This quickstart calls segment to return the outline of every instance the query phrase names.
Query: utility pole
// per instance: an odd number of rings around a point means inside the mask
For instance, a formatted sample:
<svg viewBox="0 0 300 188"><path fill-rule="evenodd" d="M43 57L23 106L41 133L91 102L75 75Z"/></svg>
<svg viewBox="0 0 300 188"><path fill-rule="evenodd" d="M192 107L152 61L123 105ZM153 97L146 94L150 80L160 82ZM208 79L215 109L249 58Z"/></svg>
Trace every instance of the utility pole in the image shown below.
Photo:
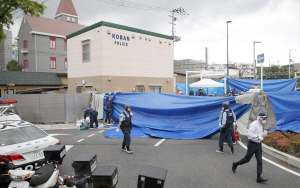
<svg viewBox="0 0 300 188"><path fill-rule="evenodd" d="M173 42L174 40L174 42L178 42L182 39L180 37L176 36L175 37L175 32L174 25L177 25L174 23L177 19L178 18L174 17L174 14L177 13L181 15L187 15L185 14L190 15L186 13L184 9L185 8L180 8L182 7L175 9L171 10L172 13L173 14L168 16L171 17L172 21L171 24L169 21L169 24L173 25L172 26L172 35L174 38Z"/></svg>
<svg viewBox="0 0 300 188"><path fill-rule="evenodd" d="M289 80L290 78L290 62L292 61L291 56L291 51L296 49L290 49L289 52Z"/></svg>

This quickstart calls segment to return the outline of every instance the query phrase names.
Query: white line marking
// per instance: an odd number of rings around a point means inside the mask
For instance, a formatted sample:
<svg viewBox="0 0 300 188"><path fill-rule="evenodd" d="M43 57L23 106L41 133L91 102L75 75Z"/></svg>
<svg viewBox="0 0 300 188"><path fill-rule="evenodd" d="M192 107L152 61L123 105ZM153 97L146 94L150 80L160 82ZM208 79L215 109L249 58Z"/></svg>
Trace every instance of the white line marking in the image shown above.
<svg viewBox="0 0 300 188"><path fill-rule="evenodd" d="M154 146L158 146L167 139L163 139L159 141L159 142L154 145Z"/></svg>
<svg viewBox="0 0 300 188"><path fill-rule="evenodd" d="M100 133L104 131L104 130L100 131L98 132Z"/></svg>
<svg viewBox="0 0 300 188"><path fill-rule="evenodd" d="M95 135L96 134L92 134L86 137L91 137Z"/></svg>
<svg viewBox="0 0 300 188"><path fill-rule="evenodd" d="M47 134L50 136L54 137L54 136L67 135L72 135L70 134Z"/></svg>
<svg viewBox="0 0 300 188"><path fill-rule="evenodd" d="M264 157L262 157L262 159L280 168L293 174L300 177L300 174L287 168L272 161ZM241 146L247 150L247 147L240 141L237 142L241 145Z"/></svg>
<svg viewBox="0 0 300 188"><path fill-rule="evenodd" d="M65 145L66 147L66 151L70 150L73 146L74 145Z"/></svg>
<svg viewBox="0 0 300 188"><path fill-rule="evenodd" d="M84 140L85 139L81 139L76 142L80 142Z"/></svg>

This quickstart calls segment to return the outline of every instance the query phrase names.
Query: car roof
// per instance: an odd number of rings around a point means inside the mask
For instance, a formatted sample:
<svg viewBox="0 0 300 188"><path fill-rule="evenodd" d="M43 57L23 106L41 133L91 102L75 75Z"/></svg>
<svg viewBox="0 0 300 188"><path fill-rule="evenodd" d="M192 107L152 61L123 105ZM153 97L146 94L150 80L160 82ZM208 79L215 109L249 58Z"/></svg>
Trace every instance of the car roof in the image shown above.
<svg viewBox="0 0 300 188"><path fill-rule="evenodd" d="M0 132L3 131L12 129L25 127L32 126L33 126L33 124L22 120L15 120L13 121L0 121L0 124L5 125L5 124L8 125L6 128L2 129L0 129Z"/></svg>

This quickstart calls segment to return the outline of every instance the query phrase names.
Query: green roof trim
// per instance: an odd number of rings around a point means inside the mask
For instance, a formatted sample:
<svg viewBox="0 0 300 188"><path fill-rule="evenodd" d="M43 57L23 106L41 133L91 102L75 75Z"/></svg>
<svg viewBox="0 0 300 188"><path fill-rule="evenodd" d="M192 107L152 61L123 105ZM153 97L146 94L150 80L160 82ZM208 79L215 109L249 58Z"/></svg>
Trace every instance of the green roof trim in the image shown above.
<svg viewBox="0 0 300 188"><path fill-rule="evenodd" d="M135 28L121 25L107 22L101 21L85 28L75 32L66 36L67 39L69 39L86 32L99 27L102 26L106 26L108 27L120 29L133 32L149 35L162 38L173 40L173 36L170 36L157 33L148 31Z"/></svg>

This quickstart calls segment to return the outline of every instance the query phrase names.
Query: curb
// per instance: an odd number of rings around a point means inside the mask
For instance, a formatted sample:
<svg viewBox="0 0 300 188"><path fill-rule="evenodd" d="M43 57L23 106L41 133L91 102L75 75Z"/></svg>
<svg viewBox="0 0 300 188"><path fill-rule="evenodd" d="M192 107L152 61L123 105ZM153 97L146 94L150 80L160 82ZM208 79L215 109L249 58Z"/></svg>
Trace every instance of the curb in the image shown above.
<svg viewBox="0 0 300 188"><path fill-rule="evenodd" d="M74 123L72 124L48 124L50 125L44 124L35 124L35 126L36 126L43 130L48 130L57 129L78 129L78 127L76 128L76 124Z"/></svg>
<svg viewBox="0 0 300 188"><path fill-rule="evenodd" d="M263 151L264 152L278 159L288 163L289 164L290 164L299 168L300 168L300 159L296 157L290 155L277 150L271 147L266 145L267 144L262 143L263 149L262 147Z"/></svg>

